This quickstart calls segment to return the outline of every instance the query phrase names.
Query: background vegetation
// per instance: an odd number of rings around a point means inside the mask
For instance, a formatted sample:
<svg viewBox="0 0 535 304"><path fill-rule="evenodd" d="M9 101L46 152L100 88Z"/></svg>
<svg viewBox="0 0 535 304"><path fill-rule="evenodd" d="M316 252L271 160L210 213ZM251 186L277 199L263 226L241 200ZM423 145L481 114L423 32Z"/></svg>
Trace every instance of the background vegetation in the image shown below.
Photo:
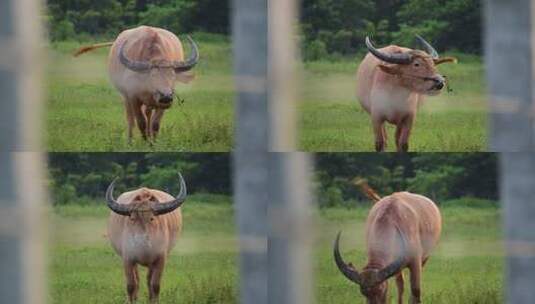
<svg viewBox="0 0 535 304"><path fill-rule="evenodd" d="M476 0L303 0L301 17L302 29L306 58L317 58L328 53L351 54L360 49L366 35L372 35L377 43L384 44L392 42L407 45L411 43L415 33L422 35L434 43L439 50L456 49L464 52L479 53L481 46L481 2ZM225 34L229 33L230 0L107 0L95 1L48 0L47 19L50 26L50 36L52 40L63 40L92 35L113 37L123 29L138 24L144 24L163 27L177 33L199 31Z"/></svg>
<svg viewBox="0 0 535 304"><path fill-rule="evenodd" d="M379 44L388 44L392 43L409 46L413 44L414 34L419 34L429 40L440 51L456 49L460 51L472 53L479 53L481 48L481 2L477 0L381 0L377 1L367 0L303 0L301 17L304 46L304 58L309 59L319 59L330 53L345 54L352 54L362 50L363 42L366 35L370 35Z"/></svg>
<svg viewBox="0 0 535 304"><path fill-rule="evenodd" d="M50 187L53 197L52 201L57 205L92 203L98 200L101 205L105 192L110 182L116 177L120 177L116 183L116 196L122 192L144 186L169 192L173 194L179 192L178 171L182 174L186 182L188 193L197 195L203 201L207 201L230 203L228 196L231 192L230 157L228 153L49 153L49 162ZM211 196L202 196L210 192Z"/></svg>
<svg viewBox="0 0 535 304"><path fill-rule="evenodd" d="M370 153L321 153L316 155L316 176L318 192L317 197L320 206L353 206L361 204L368 205L369 201L351 181L356 177L366 178L371 186L382 196L393 192L406 190L428 196L439 204L462 198L464 203L477 207L481 205L495 205L498 198L497 187L497 164L496 155L492 153L425 153L400 155L389 153L384 154Z"/></svg>
<svg viewBox="0 0 535 304"><path fill-rule="evenodd" d="M70 0L47 0L47 18L50 28L50 38L55 41L92 36L101 36L112 38L124 29L141 24L163 27L176 33L199 31L224 34L229 34L229 5L230 1L226 0L101 0L97 1L85 0L74 1Z"/></svg>
<svg viewBox="0 0 535 304"><path fill-rule="evenodd" d="M315 157L316 168L314 177L319 207L368 205L368 200L352 182L355 177L366 178L371 186L382 195L387 195L393 192L406 190L425 195L435 200L439 203L469 197L464 201L479 206L487 203L494 204L498 198L497 187L497 156L493 153L411 153L407 154L347 153L317 153ZM50 186L54 204L62 205L71 203L92 202L96 199L102 199L106 188L115 177L120 177L116 185L117 193L143 185L174 193L178 192L177 172L181 172L186 181L189 193L199 195L210 193L213 199L217 195L228 196L232 194L230 159L230 154L226 153L49 153ZM221 201L228 202L229 198Z"/></svg>

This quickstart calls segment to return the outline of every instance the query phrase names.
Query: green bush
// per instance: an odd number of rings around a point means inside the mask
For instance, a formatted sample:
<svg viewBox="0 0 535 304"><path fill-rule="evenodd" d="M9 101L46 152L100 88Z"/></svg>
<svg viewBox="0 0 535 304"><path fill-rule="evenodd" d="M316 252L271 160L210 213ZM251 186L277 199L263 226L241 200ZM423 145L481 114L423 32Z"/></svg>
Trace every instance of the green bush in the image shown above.
<svg viewBox="0 0 535 304"><path fill-rule="evenodd" d="M302 0L301 28L307 43L313 43L317 40L323 41L326 45L329 53L352 54L364 48L364 39L366 35L372 36L377 45L388 45L394 43L409 47L414 47L414 34L421 35L431 42L439 51L444 50L458 49L464 52L480 53L481 45L481 0L409 0L387 1L351 0Z"/></svg>
<svg viewBox="0 0 535 304"><path fill-rule="evenodd" d="M143 24L165 28L177 33L197 31L205 31L214 33L225 34L229 32L229 0L166 0L148 1L126 0L102 0L96 1L82 0L78 1L62 0L47 0L47 9L46 13L50 34L50 39L54 41L78 38L81 35L98 36L104 38L113 38L123 30Z"/></svg>
<svg viewBox="0 0 535 304"><path fill-rule="evenodd" d="M342 194L342 192L340 188L335 186L331 186L326 189L326 191L321 191L318 196L318 201L320 206L323 207L327 207L338 206L343 205L344 201Z"/></svg>
<svg viewBox="0 0 535 304"><path fill-rule="evenodd" d="M353 33L350 31L342 29L337 32L333 35L329 49L331 52L335 52L343 54L350 54L355 51L352 47L352 43Z"/></svg>
<svg viewBox="0 0 535 304"><path fill-rule="evenodd" d="M175 33L179 33L191 30L191 26L188 25L191 23L190 17L195 4L191 2L186 2L180 1L167 6L149 4L146 11L139 13L140 21L141 24L161 27L169 30Z"/></svg>
<svg viewBox="0 0 535 304"><path fill-rule="evenodd" d="M317 172L315 177L318 196L318 203L322 206L329 206L335 204L346 205L350 202L357 201L368 203L369 199L362 194L359 188L354 185L352 181L357 177L365 178L381 197L399 191L409 191L427 196L439 202L460 198L471 197L470 204L474 206L498 200L497 185L497 160L495 155L483 153L439 153L395 154L360 153L356 155L352 153L320 153L315 156Z"/></svg>
<svg viewBox="0 0 535 304"><path fill-rule="evenodd" d="M304 60L308 61L319 60L324 59L328 54L326 45L323 41L319 40L315 40L310 43L306 44L304 49L303 56Z"/></svg>
<svg viewBox="0 0 535 304"><path fill-rule="evenodd" d="M53 41L59 41L68 40L74 38L75 35L74 24L68 20L62 20L56 23L52 23L52 26L50 30L50 39Z"/></svg>
<svg viewBox="0 0 535 304"><path fill-rule="evenodd" d="M59 186L52 189L53 203L56 205L63 205L76 202L78 197L77 194L76 188L74 185L70 184L64 184Z"/></svg>

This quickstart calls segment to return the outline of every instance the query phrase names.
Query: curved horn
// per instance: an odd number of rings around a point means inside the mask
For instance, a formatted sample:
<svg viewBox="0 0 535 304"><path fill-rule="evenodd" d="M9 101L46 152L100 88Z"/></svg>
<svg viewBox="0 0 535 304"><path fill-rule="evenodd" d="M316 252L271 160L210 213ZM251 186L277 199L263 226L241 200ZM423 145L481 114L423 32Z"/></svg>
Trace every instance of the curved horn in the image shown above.
<svg viewBox="0 0 535 304"><path fill-rule="evenodd" d="M365 41L367 48L373 55L379 59L388 63L399 64L410 64L412 60L412 56L410 54L404 53L398 53L390 54L384 53L376 49L371 42L368 36L367 36Z"/></svg>
<svg viewBox="0 0 535 304"><path fill-rule="evenodd" d="M182 205L182 203L186 200L187 192L186 185L184 180L181 174L179 172L180 184L180 191L179 193L174 200L168 202L162 203L157 203L153 205L152 206L153 213L156 215L160 215L168 213L173 211Z"/></svg>
<svg viewBox="0 0 535 304"><path fill-rule="evenodd" d="M416 35L416 39L419 43L424 49L433 59L437 59L439 58L439 54L438 53L430 43L429 43L419 35Z"/></svg>
<svg viewBox="0 0 535 304"><path fill-rule="evenodd" d="M443 58L433 59L436 66L437 65L444 63L456 63L458 62L457 58L453 57L441 57Z"/></svg>
<svg viewBox="0 0 535 304"><path fill-rule="evenodd" d="M401 248L399 256L396 260L379 271L378 278L378 282L376 283L381 283L400 271L405 264L407 250L405 241L401 233L396 226L396 229L400 238L401 244Z"/></svg>
<svg viewBox="0 0 535 304"><path fill-rule="evenodd" d="M106 199L108 207L114 212L121 215L128 216L130 215L131 211L131 210L130 206L124 204L120 204L114 199L113 194L115 182L116 182L118 178L116 177L108 187L106 193Z"/></svg>
<svg viewBox="0 0 535 304"><path fill-rule="evenodd" d="M174 61L173 64L173 68L174 68L176 72L183 72L191 70L198 62L199 60L199 53L197 44L194 41L190 36L186 36L191 46L191 54L189 58L187 60L183 61Z"/></svg>
<svg viewBox="0 0 535 304"><path fill-rule="evenodd" d="M120 62L124 65L129 69L136 72L144 72L150 69L152 65L148 62L142 61L129 60L124 52L125 47L128 42L129 41L125 41L120 48L119 52L119 56Z"/></svg>
<svg viewBox="0 0 535 304"><path fill-rule="evenodd" d="M360 275L358 272L344 262L341 256L339 249L339 241L341 234L341 230L337 235L334 245L334 250L333 250L335 262L338 268L346 278L347 278L353 282L358 284L360 285L361 284Z"/></svg>

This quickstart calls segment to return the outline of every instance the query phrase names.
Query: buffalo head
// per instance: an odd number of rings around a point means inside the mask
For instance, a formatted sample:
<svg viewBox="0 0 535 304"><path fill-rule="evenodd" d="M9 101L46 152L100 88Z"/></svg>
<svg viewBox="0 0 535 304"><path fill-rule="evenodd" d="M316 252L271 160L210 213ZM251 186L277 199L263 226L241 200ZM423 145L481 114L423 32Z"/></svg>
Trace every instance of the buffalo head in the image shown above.
<svg viewBox="0 0 535 304"><path fill-rule="evenodd" d="M160 108L169 108L174 98L174 88L177 80L186 83L194 77L186 72L192 69L199 62L199 54L197 45L190 36L186 36L191 46L191 54L189 58L183 61L172 61L161 58L154 58L149 61L140 61L129 59L125 52L125 48L128 42L126 40L121 46L119 52L119 58L121 63L130 70L140 73L145 73L148 77L146 84L153 95L152 97Z"/></svg>
<svg viewBox="0 0 535 304"><path fill-rule="evenodd" d="M373 265L369 265L360 272L350 263L346 264L341 256L339 249L339 241L341 233L339 231L334 244L334 259L338 268L346 278L360 286L360 291L366 298L368 304L386 304L388 286L387 280L391 277L399 272L405 265L405 254L406 250L404 241L400 234L402 246L401 253L398 258L388 265L384 267L378 268Z"/></svg>
<svg viewBox="0 0 535 304"><path fill-rule="evenodd" d="M424 50L415 50L411 49L407 51L397 47L396 52L386 52L376 49L368 37L366 37L366 46L370 53L383 62L379 67L383 72L399 77L401 85L413 91L428 95L437 95L445 87L446 81L445 77L438 73L436 66L446 62L456 62L456 59L451 57L439 57L438 52L426 41L421 36L417 35L416 39Z"/></svg>
<svg viewBox="0 0 535 304"><path fill-rule="evenodd" d="M187 195L187 189L182 175L179 172L180 186L180 191L176 198L167 202L160 202L150 190L146 189L142 189L133 197L131 202L127 204L121 204L116 201L113 196L114 186L117 178L112 181L107 190L106 195L107 206L114 212L120 215L129 216L132 221L145 225L150 224L154 219L156 217L173 211L180 207L185 200Z"/></svg>

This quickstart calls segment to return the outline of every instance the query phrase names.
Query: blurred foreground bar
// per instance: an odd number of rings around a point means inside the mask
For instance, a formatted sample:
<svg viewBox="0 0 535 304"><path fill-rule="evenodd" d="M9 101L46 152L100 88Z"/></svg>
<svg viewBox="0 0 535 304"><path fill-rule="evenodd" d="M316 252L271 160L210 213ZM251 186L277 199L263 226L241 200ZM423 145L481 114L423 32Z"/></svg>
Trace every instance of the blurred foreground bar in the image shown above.
<svg viewBox="0 0 535 304"><path fill-rule="evenodd" d="M270 5L264 0L234 0L233 27L234 59L238 97L236 108L236 150L234 154L234 195L238 213L237 218L240 235L240 293L240 301L244 304L286 303L297 304L311 303L311 275L308 245L311 236L309 228L310 202L308 185L309 157L303 153L275 153L271 151L293 151L295 140L295 120L294 109L295 73L294 64L296 49L292 25L295 20L295 1L274 0ZM268 31L268 15L272 17ZM268 57L268 38L270 42Z"/></svg>
<svg viewBox="0 0 535 304"><path fill-rule="evenodd" d="M237 87L236 120L235 136L236 140L236 149L233 156L234 164L234 196L237 213L236 219L239 232L240 246L240 302L246 304L267 304L267 214L268 198L267 194L268 180L268 139L267 86L267 0L233 0L233 31L235 82Z"/></svg>
<svg viewBox="0 0 535 304"><path fill-rule="evenodd" d="M44 164L41 153L36 152L39 148L41 105L40 99L41 91L39 80L42 55L39 50L41 29L39 23L41 19L39 1L25 0L5 0L0 2L0 104L2 108L0 112L0 294L0 302L13 304L26 303L34 304L45 303L46 299L44 284L45 254L43 247L46 239L44 208L45 196L43 190L43 178L42 171Z"/></svg>
<svg viewBox="0 0 535 304"><path fill-rule="evenodd" d="M485 1L485 56L491 111L490 149L494 151L507 151L520 153L504 153L500 154L501 181L500 194L504 209L505 242L507 255L506 260L505 286L506 302L513 304L524 304L533 303L535 296L535 233L535 158L534 55L533 38L535 33L534 10L533 1L514 0L510 1L496 0Z"/></svg>
<svg viewBox="0 0 535 304"><path fill-rule="evenodd" d="M523 153L502 153L500 161L501 171L501 199L504 204L504 219L506 242L506 271L505 278L507 303L516 304L533 303L535 298L535 288L533 288L535 281L535 160L535 154L531 152Z"/></svg>
<svg viewBox="0 0 535 304"><path fill-rule="evenodd" d="M311 204L312 199L310 193L309 177L312 163L309 154L296 152L271 153L269 197L270 204L268 209L269 233L268 253L269 261L269 303L276 304L304 304L313 303L312 294L312 287L313 273L311 267L311 244L314 233L311 223L312 216L315 206Z"/></svg>
<svg viewBox="0 0 535 304"><path fill-rule="evenodd" d="M535 32L533 1L515 0L506 1L501 0L484 1L485 10L484 39L485 64L488 84L490 112L490 150L498 152L506 151L513 152L535 151L535 146L534 67L534 56L533 39Z"/></svg>
<svg viewBox="0 0 535 304"><path fill-rule="evenodd" d="M297 36L294 29L298 28L298 0L269 0L269 17L268 77L269 89L269 150L277 153L270 153L270 170L268 190L269 194L268 221L269 228L268 255L269 265L268 288L268 302L274 304L304 304L313 303L312 295L311 244L313 233L310 222L313 208L309 182L312 160L306 153L296 153L296 110L298 76L295 63L298 57Z"/></svg>

